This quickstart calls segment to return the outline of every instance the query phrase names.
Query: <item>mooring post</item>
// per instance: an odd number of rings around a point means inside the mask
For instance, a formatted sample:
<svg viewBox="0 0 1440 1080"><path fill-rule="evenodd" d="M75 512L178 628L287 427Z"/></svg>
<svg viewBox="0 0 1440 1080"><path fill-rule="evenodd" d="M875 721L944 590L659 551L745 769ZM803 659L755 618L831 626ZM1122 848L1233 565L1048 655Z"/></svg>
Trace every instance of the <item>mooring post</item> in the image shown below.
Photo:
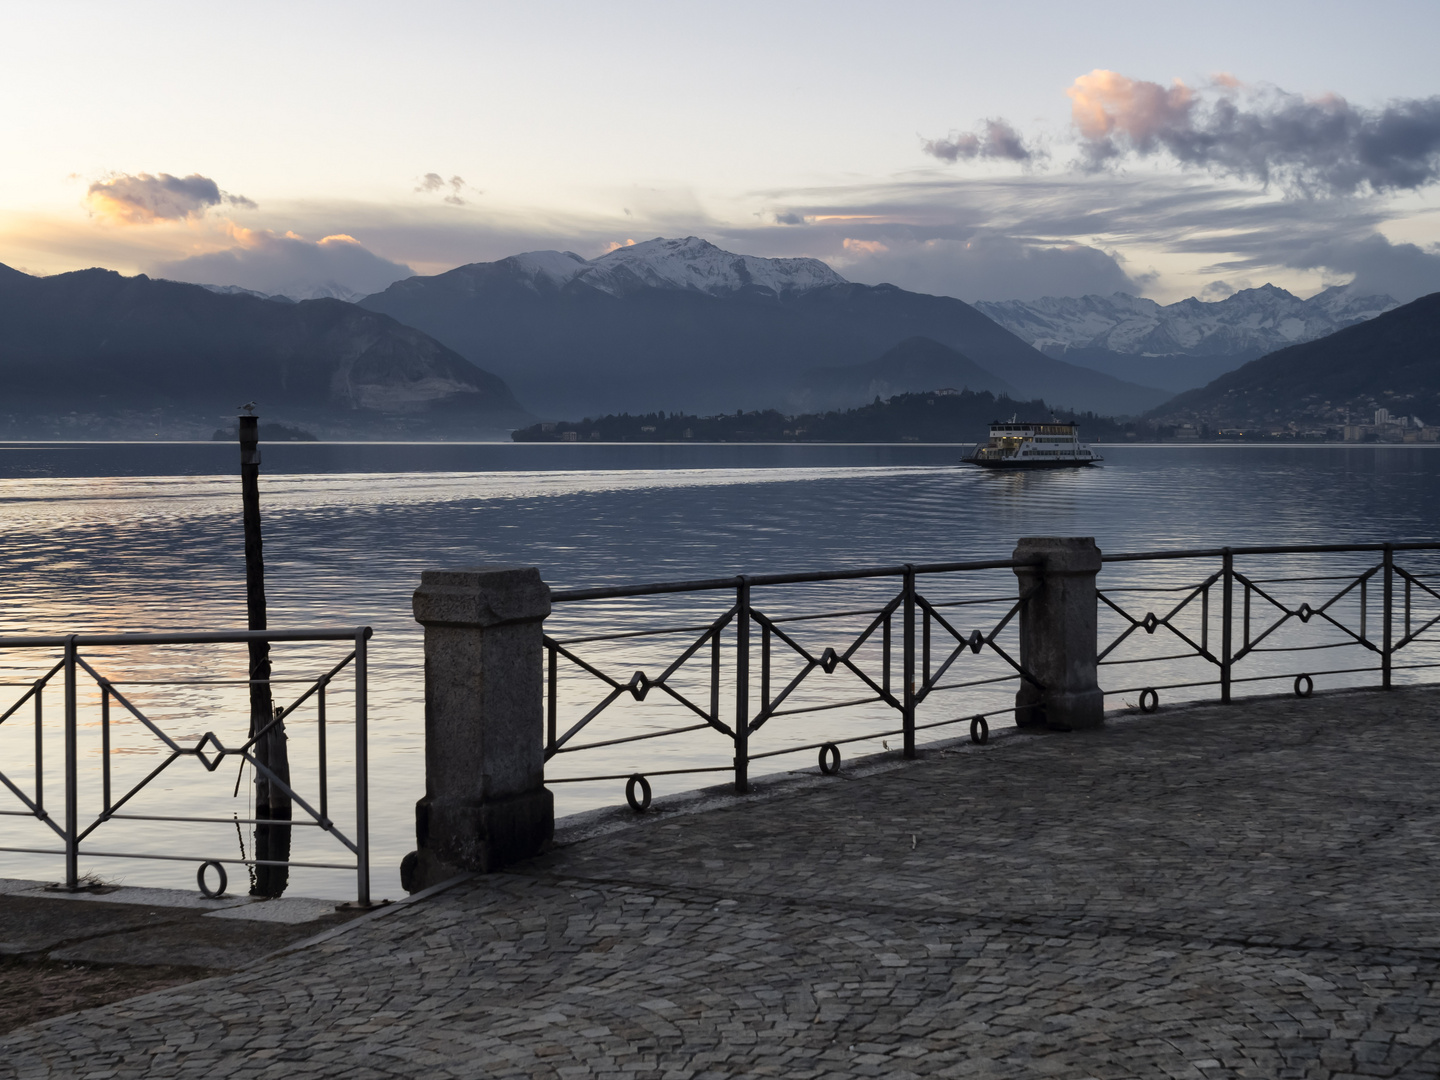
<svg viewBox="0 0 1440 1080"><path fill-rule="evenodd" d="M553 836L553 797L544 784L544 652L542 622L551 610L549 589L535 567L483 566L459 570L425 571L413 599L414 618L424 626L426 794L416 806L417 849L401 863L402 885L412 893L466 871L490 872L544 850Z"/></svg>
<svg viewBox="0 0 1440 1080"><path fill-rule="evenodd" d="M272 675L269 642L254 639L249 644L250 733L255 758L279 783L260 769L255 770L255 817L258 822L274 821L279 824L256 823L254 881L250 895L275 898L281 896L287 887L291 840L292 801L286 790L290 777L284 720L276 714L270 680ZM265 579L258 482L261 455L258 445L258 416L249 414L238 416L238 436L241 452L242 499L248 630L267 630Z"/></svg>
<svg viewBox="0 0 1440 1080"><path fill-rule="evenodd" d="M1091 537L1021 538L1012 557L1028 564L1015 567L1021 595L1028 596L1019 614L1020 664L1039 685L1023 679L1016 696L1016 722L1019 727L1070 730L1098 727L1103 723L1104 697L1097 680L1097 610L1096 577L1102 565L1100 551Z"/></svg>

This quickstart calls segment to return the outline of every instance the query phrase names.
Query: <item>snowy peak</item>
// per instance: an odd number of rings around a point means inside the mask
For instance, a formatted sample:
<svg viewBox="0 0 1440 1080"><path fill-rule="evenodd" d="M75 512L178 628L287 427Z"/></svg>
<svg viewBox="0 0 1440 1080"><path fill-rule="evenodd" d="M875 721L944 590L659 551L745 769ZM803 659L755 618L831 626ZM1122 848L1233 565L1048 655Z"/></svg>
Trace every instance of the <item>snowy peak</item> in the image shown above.
<svg viewBox="0 0 1440 1080"><path fill-rule="evenodd" d="M1046 298L1037 301L978 302L975 307L1035 347L1056 354L1072 349L1100 349L1131 356L1258 354L1325 336L1398 306L1389 296L1354 296L1344 287L1333 287L1305 301L1269 283L1259 288L1242 290L1218 302L1206 302L1193 297L1167 306L1119 292L1108 297Z"/></svg>
<svg viewBox="0 0 1440 1080"><path fill-rule="evenodd" d="M718 295L758 286L777 294L845 283L845 279L820 260L808 258L765 258L729 253L702 239L693 236L682 239L656 239L619 248L593 260L583 280L591 286L617 295L638 288L678 289Z"/></svg>
<svg viewBox="0 0 1440 1080"><path fill-rule="evenodd" d="M847 282L824 262L810 258L765 258L729 253L702 239L689 237L682 239L657 239L621 247L590 261L568 251L532 251L487 264L473 264L453 272L469 280L498 271L536 291L569 287L586 287L618 297L644 289L681 290L720 296L758 287L778 295Z"/></svg>
<svg viewBox="0 0 1440 1080"><path fill-rule="evenodd" d="M501 260L497 265L506 267L533 287L541 282L557 287L563 286L590 266L586 260L573 252L547 250L524 253Z"/></svg>

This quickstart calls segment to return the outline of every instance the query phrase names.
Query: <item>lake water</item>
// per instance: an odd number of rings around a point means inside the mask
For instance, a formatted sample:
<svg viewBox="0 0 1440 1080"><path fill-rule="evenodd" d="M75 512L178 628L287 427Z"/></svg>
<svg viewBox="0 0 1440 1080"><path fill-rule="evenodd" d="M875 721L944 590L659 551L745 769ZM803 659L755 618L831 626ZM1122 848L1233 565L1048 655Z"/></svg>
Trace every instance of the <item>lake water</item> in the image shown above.
<svg viewBox="0 0 1440 1080"><path fill-rule="evenodd" d="M261 480L271 627L371 626L371 812L376 895L398 896L397 861L413 844L413 803L423 793L421 635L409 612L422 569L500 562L536 565L554 588L756 573L1007 557L1020 535L1093 535L1107 552L1228 545L1429 541L1440 535L1440 450L1423 447L1106 446L1104 468L1021 474L985 473L955 466L959 448L932 446L282 444L265 446ZM0 634L236 628L245 618L236 447L206 444L0 444ZM244 741L243 688L201 685L202 678L243 676L242 650L152 650L97 654L137 706L184 742L213 729L229 746ZM727 596L711 595L558 607L546 630L566 640L605 630L702 625L725 611ZM553 777L724 764L728 740L705 731L556 759ZM136 813L244 816L249 785L185 759L175 763L132 806ZM182 835L170 822L108 822L90 843L92 849L235 856L247 837L229 824ZM756 746L765 751L877 730L894 722L883 705L776 718ZM770 615L878 606L895 593L893 582L773 591L755 600ZM1015 579L1008 571L961 582L921 582L932 600L995 602L953 609L965 632L1003 614ZM698 634L589 647L586 655L623 681L640 668L653 675ZM330 700L333 817L346 821L351 698L338 681ZM85 856L81 869L133 884L188 885L194 865ZM164 759L159 745L137 721L116 721L116 786L139 779ZM0 770L30 791L34 732L28 706L0 726ZM1156 588L1196 583L1214 568L1167 564L1108 568L1101 584ZM1211 678L1198 661L1107 671L1107 690ZM922 708L922 722L1002 707L1014 686L968 688ZM345 651L310 645L276 649L276 676L313 676ZM46 805L60 807L58 684L46 696ZM618 802L620 784L556 784L558 813ZM656 712L628 701L597 727L593 742L645 731ZM1366 556L1320 563L1293 560L1256 567L1273 578L1357 570L1376 561ZM82 704L82 778L98 792L97 700L93 692ZM56 878L62 867L54 856L0 852L0 876ZM295 872L295 894L345 896L352 880L340 871L304 870ZM814 650L859 632L868 615L826 624L791 624ZM55 846L38 822L0 817L5 846ZM27 683L45 672L39 654L0 653L5 683ZM566 670L566 717L580 716L599 684ZM314 757L315 729L298 717L290 741L300 777ZM297 857L334 862L338 851L314 830L297 840ZM656 781L657 792L717 782L724 775L687 774ZM1269 586L1311 598L1326 599L1325 583ZM814 765L808 754L778 758L754 772ZM1361 673L1316 680L1322 686L1374 680ZM25 690L0 687L0 713ZM1161 599L1134 593L1137 615ZM1437 660L1421 641L1406 659ZM705 676L697 670L686 685L703 697ZM1405 564L1428 574L1432 563L1414 555ZM191 679L188 686L146 686L146 682ZM877 739L846 752L881 750Z"/></svg>

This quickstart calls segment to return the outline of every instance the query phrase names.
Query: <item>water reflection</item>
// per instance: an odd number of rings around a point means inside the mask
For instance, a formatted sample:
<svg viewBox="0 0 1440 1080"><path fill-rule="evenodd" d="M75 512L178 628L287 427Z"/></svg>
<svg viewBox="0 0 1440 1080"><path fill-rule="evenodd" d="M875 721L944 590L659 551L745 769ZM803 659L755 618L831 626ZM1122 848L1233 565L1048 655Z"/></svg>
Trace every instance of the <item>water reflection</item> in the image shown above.
<svg viewBox="0 0 1440 1080"><path fill-rule="evenodd" d="M1440 516L1435 450L1417 447L1109 447L1103 468L1035 473L988 473L956 467L957 449L941 447L722 447L390 446L268 446L262 483L272 626L372 625L372 756L386 763L374 779L377 894L395 896L394 866L413 841L413 804L421 789L420 639L408 602L422 569L492 561L536 564L554 586L1006 556L1024 535L1093 535L1109 551L1242 544L1432 539ZM226 628L244 619L243 566L233 445L138 445L0 447L0 535L7 563L0 585L0 633ZM1167 565L1106 570L1110 583L1155 587L1202 580L1210 570ZM186 734L204 731L229 707L180 697L166 700ZM670 598L647 607L645 619L705 620L715 615L710 599ZM555 623L603 629L638 618L615 606L557 613ZM1144 685L1212 678L1204 662L1185 660L1146 676ZM819 721L796 718L765 733L769 746L810 739ZM104 865L94 868L133 881L176 883L175 871ZM560 791L561 812L619 796L573 784ZM6 856L0 873L54 877L53 863ZM1175 647L1163 631L1126 642L1127 655ZM661 663L665 651L657 644L624 660L632 669ZM1314 574L1313 564L1263 567L1269 578ZM350 883L343 875L305 887L346 896ZM724 755L713 739L664 754ZM1275 586L1324 600L1323 583ZM812 597L776 597L776 610L797 611ZM865 604L883 592L877 584L847 592ZM0 727L0 749L10 758L13 720ZM301 674L313 666L303 655L278 674ZM130 657L147 671L175 661ZM21 670L6 657L2 681L13 682ZM190 798L185 776L175 773L172 791ZM1158 595L1135 603L1141 613L1160 603ZM858 718L883 723L884 709Z"/></svg>

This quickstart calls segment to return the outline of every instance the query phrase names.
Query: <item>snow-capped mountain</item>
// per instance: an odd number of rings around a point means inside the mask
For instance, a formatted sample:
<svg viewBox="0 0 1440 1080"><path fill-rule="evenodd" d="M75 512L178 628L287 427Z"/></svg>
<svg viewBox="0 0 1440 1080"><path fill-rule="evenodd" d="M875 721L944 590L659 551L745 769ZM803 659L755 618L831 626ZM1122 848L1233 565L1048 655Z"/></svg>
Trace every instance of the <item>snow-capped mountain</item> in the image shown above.
<svg viewBox="0 0 1440 1080"><path fill-rule="evenodd" d="M500 372L531 407L555 416L676 408L699 411L792 406L820 368L850 386L855 365L870 364L910 338L929 338L984 373L984 380L1048 402L1113 415L1143 413L1169 395L1047 357L958 298L910 293L895 286L852 284L816 258L763 258L731 253L693 236L627 245L590 260L568 251L535 251L402 280L360 301L360 305L426 331L485 369ZM979 385L947 370L941 385Z"/></svg>
<svg viewBox="0 0 1440 1080"><path fill-rule="evenodd" d="M1202 385L1219 374L1279 348L1321 338L1398 306L1390 296L1356 296L1343 286L1335 286L1305 300L1268 283L1260 288L1242 290L1221 301L1205 302L1194 297L1168 305L1122 293L1107 297L1045 298L1035 301L979 302L974 306L1046 354L1146 384L1175 390Z"/></svg>
<svg viewBox="0 0 1440 1080"><path fill-rule="evenodd" d="M1041 350L1100 348L1134 356L1213 355L1259 349L1265 352L1324 336L1398 306L1390 296L1352 296L1344 286L1334 286L1305 301L1269 283L1261 288L1242 290L1219 302L1205 302L1193 297L1164 307L1153 300L1117 293L1109 297L1045 298L1036 301L979 302L974 306Z"/></svg>
<svg viewBox="0 0 1440 1080"><path fill-rule="evenodd" d="M809 258L765 258L730 253L694 236L681 239L657 239L618 248L591 261L572 252L538 251L521 254L499 261L536 287L543 285L558 287L575 282L618 297L642 288L679 289L719 295L757 286L777 294L802 291L821 286L843 284L847 281L822 261Z"/></svg>
<svg viewBox="0 0 1440 1080"><path fill-rule="evenodd" d="M200 287L219 295L245 295L260 299L286 303L293 303L297 301L287 295L274 294L268 294L239 286L206 284L201 283Z"/></svg>

